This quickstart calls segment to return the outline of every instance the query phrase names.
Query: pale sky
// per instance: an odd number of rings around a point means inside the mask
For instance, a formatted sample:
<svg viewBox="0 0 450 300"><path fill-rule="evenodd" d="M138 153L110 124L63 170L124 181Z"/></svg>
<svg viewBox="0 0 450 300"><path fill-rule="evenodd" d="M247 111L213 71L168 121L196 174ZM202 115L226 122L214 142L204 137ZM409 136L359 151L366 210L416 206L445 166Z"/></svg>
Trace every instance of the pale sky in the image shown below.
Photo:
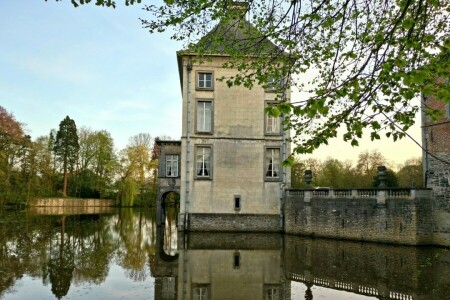
<svg viewBox="0 0 450 300"><path fill-rule="evenodd" d="M183 46L171 40L169 34L151 35L142 27L138 17L145 18L149 15L138 6L122 7L112 9L97 7L92 4L74 8L68 0L62 2L38 0L0 0L0 103L20 121L26 123L32 137L47 135L52 128L57 129L61 120L67 115L74 119L78 127L86 126L96 130L104 129L110 132L118 148L123 148L131 136L146 131L153 136L165 134L179 139L181 132L181 94L175 52Z"/></svg>
<svg viewBox="0 0 450 300"><path fill-rule="evenodd" d="M182 49L182 43L171 40L168 33L151 35L141 25L139 18L150 18L149 14L142 10L142 6L123 6L121 0L117 0L119 7L115 9L97 7L92 4L74 8L68 0L57 2L53 0L0 0L0 105L15 115L17 120L24 123L33 139L46 134L53 128L57 129L60 121L67 115L74 119L78 127L86 126L96 130L106 130L111 134L118 149L124 148L131 136L140 133L150 133L153 137L166 135L179 139L181 135L181 95L176 56L176 51ZM355 160L360 151L378 149L389 161L402 162L408 158L421 155L421 149L412 142L407 140L395 143L366 141L356 148L335 139L331 145L315 152L313 156L324 160L328 156L343 160L350 159ZM420 143L420 126L418 125L410 132Z"/></svg>

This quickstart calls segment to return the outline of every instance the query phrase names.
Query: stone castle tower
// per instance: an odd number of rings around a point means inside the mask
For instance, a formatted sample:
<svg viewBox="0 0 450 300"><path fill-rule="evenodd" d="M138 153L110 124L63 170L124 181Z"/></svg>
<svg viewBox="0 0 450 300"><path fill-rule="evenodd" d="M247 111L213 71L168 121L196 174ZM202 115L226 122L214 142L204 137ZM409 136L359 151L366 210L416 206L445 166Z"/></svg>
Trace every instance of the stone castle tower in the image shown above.
<svg viewBox="0 0 450 300"><path fill-rule="evenodd" d="M180 208L179 227L187 230L248 231L281 231L282 221L283 189L289 184L290 178L289 170L282 167L282 161L287 158L290 148L288 141L289 132L283 130L281 117L270 117L264 113L264 108L279 99L272 86L261 86L257 84L251 89L241 86L228 87L225 81L217 81L223 77L228 78L238 73L236 69L224 68L223 64L229 60L228 56L216 49L208 54L202 63L198 62L196 53L188 51L181 51L177 53L183 102L183 113L180 170ZM221 23L203 39L225 32L232 32L227 38L226 43L237 44L248 35L249 30L256 30L244 17ZM282 99L289 102L290 94L287 90ZM275 47L271 42L266 41L264 47Z"/></svg>

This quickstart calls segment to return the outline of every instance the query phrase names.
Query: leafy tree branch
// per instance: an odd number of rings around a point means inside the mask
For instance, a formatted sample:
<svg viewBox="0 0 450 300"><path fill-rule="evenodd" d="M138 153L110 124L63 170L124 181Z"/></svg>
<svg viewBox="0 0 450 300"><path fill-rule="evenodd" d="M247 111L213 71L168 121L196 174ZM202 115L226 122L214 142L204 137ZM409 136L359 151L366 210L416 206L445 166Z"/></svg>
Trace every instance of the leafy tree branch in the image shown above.
<svg viewBox="0 0 450 300"><path fill-rule="evenodd" d="M273 115L283 114L285 118L285 128L293 131L294 153L310 153L333 138L337 137L339 128L345 129L341 137L355 146L366 132L373 139L380 139L383 133L387 138L400 139L414 123L414 117L421 107L412 101L422 93L435 95L438 100L450 102L450 87L448 82L438 79L450 77L450 0L326 0L316 1L294 0L250 0L243 2L224 0L213 1L165 0L161 5L149 3L143 8L150 13L149 20L142 20L142 25L152 33L164 32L169 29L173 31L172 39L183 42L186 52L195 55L200 62L215 54L227 55L229 58L222 67L237 69L236 75L223 79L230 85L243 85L251 89L254 85L267 85L272 79L278 82L279 105L268 108L266 112ZM298 91L303 98L297 97L290 103L285 98L287 89ZM94 4L106 6L115 6L115 1L97 0ZM84 4L91 1L79 0L76 4ZM140 1L125 1L125 4L134 4Z"/></svg>

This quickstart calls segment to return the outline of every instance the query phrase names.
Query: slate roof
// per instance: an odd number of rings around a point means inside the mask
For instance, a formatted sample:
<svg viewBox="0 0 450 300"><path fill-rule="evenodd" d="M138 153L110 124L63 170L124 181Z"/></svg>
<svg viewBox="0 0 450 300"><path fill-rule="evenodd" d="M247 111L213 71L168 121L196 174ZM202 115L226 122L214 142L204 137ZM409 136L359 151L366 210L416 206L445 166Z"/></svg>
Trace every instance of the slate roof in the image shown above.
<svg viewBox="0 0 450 300"><path fill-rule="evenodd" d="M248 21L244 18L240 19L222 20L207 34L200 39L198 43L187 49L186 52L190 52L190 49L200 48L206 54L226 54L230 51L240 51L247 55L258 55L274 53L280 50L269 40L265 37Z"/></svg>
<svg viewBox="0 0 450 300"><path fill-rule="evenodd" d="M200 39L197 43L192 45L186 49L177 52L180 81L181 86L183 86L183 74L181 57L185 55L195 55L199 53L203 55L210 56L218 55L221 56L227 56L234 51L238 51L244 55L253 56L276 54L280 54L281 50L268 39L264 36L243 16L240 18L233 18L223 19L208 33Z"/></svg>

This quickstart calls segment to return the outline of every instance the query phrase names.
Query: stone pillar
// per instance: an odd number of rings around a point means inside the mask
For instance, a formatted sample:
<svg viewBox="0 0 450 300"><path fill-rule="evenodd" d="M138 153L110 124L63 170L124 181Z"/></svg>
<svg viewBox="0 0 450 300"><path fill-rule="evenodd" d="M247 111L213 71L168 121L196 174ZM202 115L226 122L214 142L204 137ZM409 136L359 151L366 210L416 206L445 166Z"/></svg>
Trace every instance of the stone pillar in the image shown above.
<svg viewBox="0 0 450 300"><path fill-rule="evenodd" d="M386 198L386 194L387 194L386 190L383 190L387 187L386 183L386 179L387 177L386 170L387 170L385 166L379 166L378 168L377 175L379 182L379 186L377 187L381 190L378 190L377 197L377 204L385 204Z"/></svg>
<svg viewBox="0 0 450 300"><path fill-rule="evenodd" d="M386 171L387 170L385 166L379 166L378 168L377 175L379 182L380 182L378 188L384 188L388 187L386 185L387 174Z"/></svg>

